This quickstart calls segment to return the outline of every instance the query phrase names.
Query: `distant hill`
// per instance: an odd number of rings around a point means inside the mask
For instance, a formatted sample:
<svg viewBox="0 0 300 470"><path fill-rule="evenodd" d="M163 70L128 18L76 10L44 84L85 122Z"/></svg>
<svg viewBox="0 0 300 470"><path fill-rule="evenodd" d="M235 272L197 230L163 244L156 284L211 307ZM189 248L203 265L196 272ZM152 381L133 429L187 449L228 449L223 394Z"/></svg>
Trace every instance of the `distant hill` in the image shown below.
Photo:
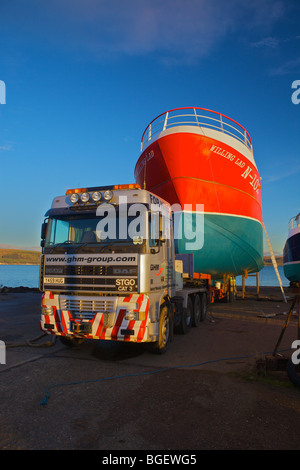
<svg viewBox="0 0 300 470"><path fill-rule="evenodd" d="M35 264L35 265L40 263L40 252L15 249L6 249L0 248L0 264L18 265L31 264Z"/></svg>
<svg viewBox="0 0 300 470"><path fill-rule="evenodd" d="M272 262L271 257L270 255L265 255L264 258L264 265L267 266L272 266ZM283 266L283 256L276 256L275 254L275 258L277 262L278 267L279 266Z"/></svg>

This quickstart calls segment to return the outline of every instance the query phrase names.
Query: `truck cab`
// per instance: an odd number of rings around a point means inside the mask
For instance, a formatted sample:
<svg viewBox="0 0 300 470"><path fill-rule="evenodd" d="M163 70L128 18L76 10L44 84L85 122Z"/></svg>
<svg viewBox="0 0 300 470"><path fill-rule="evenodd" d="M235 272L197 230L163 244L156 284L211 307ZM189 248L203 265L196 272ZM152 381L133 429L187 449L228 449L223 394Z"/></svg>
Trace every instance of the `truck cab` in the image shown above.
<svg viewBox="0 0 300 470"><path fill-rule="evenodd" d="M171 299L176 297L176 291L183 279L176 285L175 264L175 253L171 209L169 204L136 184L104 187L78 188L68 190L65 195L54 198L52 205L46 214L42 229L42 250L40 272L40 289L43 293L42 297L41 330L59 336L64 344L70 345L79 344L85 339L94 339L144 343L152 343L153 349L160 353L165 352L172 337L174 318L174 306Z"/></svg>

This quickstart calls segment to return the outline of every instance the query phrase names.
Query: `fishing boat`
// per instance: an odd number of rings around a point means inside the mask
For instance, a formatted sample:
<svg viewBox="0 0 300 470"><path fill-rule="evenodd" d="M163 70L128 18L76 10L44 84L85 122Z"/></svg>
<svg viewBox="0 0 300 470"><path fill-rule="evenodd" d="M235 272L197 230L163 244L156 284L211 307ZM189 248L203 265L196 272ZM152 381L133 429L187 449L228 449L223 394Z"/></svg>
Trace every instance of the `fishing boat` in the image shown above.
<svg viewBox="0 0 300 470"><path fill-rule="evenodd" d="M210 274L213 279L222 279L223 275L235 276L247 273L260 271L263 266L263 236L261 190L261 179L254 159L252 141L246 129L230 118L220 113L202 108L189 107L173 109L159 115L146 127L141 140L141 152L135 167L134 177L137 183L172 205L174 213L191 216L190 224L192 228L187 235L182 229L178 238L176 251L180 254L193 251L195 271ZM196 249L189 247L191 232L197 234L202 226L203 244Z"/></svg>
<svg viewBox="0 0 300 470"><path fill-rule="evenodd" d="M288 237L285 244L284 248L283 257L283 264L285 277L292 283L298 283L300 280L300 213L294 217L290 219L288 227Z"/></svg>

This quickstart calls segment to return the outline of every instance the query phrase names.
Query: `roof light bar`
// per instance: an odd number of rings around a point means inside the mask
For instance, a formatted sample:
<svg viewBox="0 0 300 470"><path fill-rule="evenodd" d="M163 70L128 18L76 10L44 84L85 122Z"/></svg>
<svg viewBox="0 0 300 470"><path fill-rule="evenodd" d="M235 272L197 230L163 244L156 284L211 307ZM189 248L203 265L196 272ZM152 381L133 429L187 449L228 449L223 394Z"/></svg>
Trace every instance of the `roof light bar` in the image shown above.
<svg viewBox="0 0 300 470"><path fill-rule="evenodd" d="M110 186L102 187L79 188L73 189L69 189L66 191L66 195L69 195L75 193L96 192L110 190L116 190L137 189L141 189L141 185L135 183L133 184L127 184Z"/></svg>
<svg viewBox="0 0 300 470"><path fill-rule="evenodd" d="M77 188L75 189L69 189L66 191L66 195L68 195L74 193L78 193L87 192L87 188Z"/></svg>
<svg viewBox="0 0 300 470"><path fill-rule="evenodd" d="M134 189L141 189L141 186L138 184L124 184L122 185L117 185L113 186L113 189L116 190Z"/></svg>

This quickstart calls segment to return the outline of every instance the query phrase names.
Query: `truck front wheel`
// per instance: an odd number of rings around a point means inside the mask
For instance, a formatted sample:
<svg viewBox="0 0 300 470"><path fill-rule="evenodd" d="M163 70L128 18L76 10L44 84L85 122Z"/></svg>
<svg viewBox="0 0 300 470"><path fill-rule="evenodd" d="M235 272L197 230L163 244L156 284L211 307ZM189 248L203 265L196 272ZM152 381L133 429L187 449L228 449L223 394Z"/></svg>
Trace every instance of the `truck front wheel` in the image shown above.
<svg viewBox="0 0 300 470"><path fill-rule="evenodd" d="M153 352L160 354L164 354L167 350L172 337L173 321L172 322L171 308L167 303L163 303L160 308L159 331L159 335L158 340L153 345Z"/></svg>

